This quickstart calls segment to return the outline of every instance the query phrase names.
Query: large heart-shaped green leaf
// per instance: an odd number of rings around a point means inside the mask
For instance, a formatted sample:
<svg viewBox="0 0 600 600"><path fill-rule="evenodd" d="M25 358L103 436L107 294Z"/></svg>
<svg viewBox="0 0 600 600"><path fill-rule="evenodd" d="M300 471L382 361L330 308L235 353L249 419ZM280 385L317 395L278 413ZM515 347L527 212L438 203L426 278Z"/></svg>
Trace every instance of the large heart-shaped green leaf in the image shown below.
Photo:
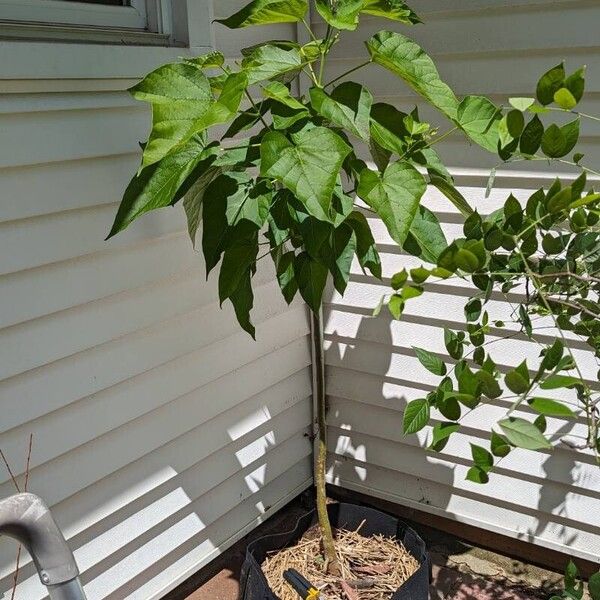
<svg viewBox="0 0 600 600"><path fill-rule="evenodd" d="M199 68L186 63L175 63L165 65L152 72L130 90L135 99L149 102L152 106L153 127L147 144L144 149L142 168L159 161L175 146L183 140L192 129L196 121L205 115L213 103L213 99L209 81Z"/></svg>
<svg viewBox="0 0 600 600"><path fill-rule="evenodd" d="M456 119L459 102L449 86L442 81L432 60L418 44L401 34L389 31L381 31L371 38L367 44L372 60L399 76L412 88L452 120Z"/></svg>
<svg viewBox="0 0 600 600"><path fill-rule="evenodd" d="M159 163L144 168L139 175L135 175L126 189L108 238L123 230L138 217L147 212L170 205L185 180L202 159L206 141L204 137L194 137Z"/></svg>
<svg viewBox="0 0 600 600"><path fill-rule="evenodd" d="M457 111L457 123L468 136L472 140L490 152L496 152L498 143L498 122L501 118L500 111L491 101L484 97L480 96L467 96L461 101Z"/></svg>
<svg viewBox="0 0 600 600"><path fill-rule="evenodd" d="M366 168L361 174L357 194L380 216L394 241L400 244L404 244L419 205L420 200L426 189L426 183L423 177L416 169L406 162L397 162L388 166L382 176L377 173Z"/></svg>
<svg viewBox="0 0 600 600"><path fill-rule="evenodd" d="M253 25L265 25L275 23L296 22L302 20L308 8L308 4L307 0L254 0L233 15L225 19L217 19L216 21L232 29L242 28Z"/></svg>
<svg viewBox="0 0 600 600"><path fill-rule="evenodd" d="M266 80L286 74L291 74L292 76L302 68L303 60L299 50L295 48L285 49L273 44L267 44L257 48L253 53L242 61L242 67L246 73L251 84Z"/></svg>
<svg viewBox="0 0 600 600"><path fill-rule="evenodd" d="M354 30L358 26L359 18L359 14L363 7L364 0L335 0L335 3L330 0L316 0L316 6L317 10L323 19L333 28L344 30Z"/></svg>
<svg viewBox="0 0 600 600"><path fill-rule="evenodd" d="M350 147L335 132L323 127L317 127L310 129L305 129L291 135L291 141L279 132L270 132L265 135L261 143L261 174L278 180L296 196L306 208L307 212L320 220L331 221L330 210L333 192L342 163L350 151Z"/></svg>
<svg viewBox="0 0 600 600"><path fill-rule="evenodd" d="M352 82L345 82L340 85L329 95L321 88L311 88L310 93L311 104L315 111L333 123L349 131L365 141L369 139L369 117L373 98L370 92L359 84Z"/></svg>
<svg viewBox="0 0 600 600"><path fill-rule="evenodd" d="M378 16L408 24L415 24L423 22L419 18L406 4L403 0L363 0L363 7L361 10L362 13Z"/></svg>

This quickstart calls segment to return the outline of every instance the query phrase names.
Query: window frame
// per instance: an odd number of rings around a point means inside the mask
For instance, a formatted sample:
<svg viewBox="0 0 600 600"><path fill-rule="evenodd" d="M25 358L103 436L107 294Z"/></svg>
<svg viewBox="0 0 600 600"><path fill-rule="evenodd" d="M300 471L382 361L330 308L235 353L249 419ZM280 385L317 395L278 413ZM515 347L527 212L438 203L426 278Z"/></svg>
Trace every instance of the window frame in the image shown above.
<svg viewBox="0 0 600 600"><path fill-rule="evenodd" d="M0 22L0 90L15 93L52 89L56 91L126 89L139 78L162 64L177 61L185 56L196 56L215 49L212 0L154 0L156 15L148 10L148 18L151 24L154 17L171 26L170 33L156 33L88 27L80 28L75 26L63 27L57 32L55 26L43 25L37 28L29 24L17 26L23 33L6 37Z"/></svg>
<svg viewBox="0 0 600 600"><path fill-rule="evenodd" d="M174 36L173 14L181 0L130 0L129 6L124 6L56 0L0 0L0 40L20 39L34 41L52 40L57 41L95 43L120 43L150 46L187 45Z"/></svg>
<svg viewBox="0 0 600 600"><path fill-rule="evenodd" d="M78 2L69 2L62 0L0 0L0 22L8 21L25 25L29 24L74 26L85 27L83 26L134 29L142 30L147 28L147 19L146 0L130 0L130 6L125 6Z"/></svg>

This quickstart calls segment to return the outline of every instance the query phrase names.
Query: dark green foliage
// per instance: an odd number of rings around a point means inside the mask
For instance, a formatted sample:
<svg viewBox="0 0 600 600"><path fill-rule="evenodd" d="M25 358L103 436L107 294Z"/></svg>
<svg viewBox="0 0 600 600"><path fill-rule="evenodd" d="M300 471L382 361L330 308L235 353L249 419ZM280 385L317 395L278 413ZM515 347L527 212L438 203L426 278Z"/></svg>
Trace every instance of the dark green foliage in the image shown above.
<svg viewBox="0 0 600 600"><path fill-rule="evenodd" d="M382 30L366 41L365 63L399 78L448 119L449 129L442 134L420 119L416 109L409 113L375 100L366 86L339 78L327 82L326 58L344 30L355 30L366 13L408 25L421 21L402 0L315 0L314 7L327 24L325 37L302 45L296 41L272 40L242 50L242 64L228 64L219 52L162 66L131 89L134 96L152 106L152 130L143 150L142 164L126 190L109 236L116 235L144 213L183 202L193 243L200 229L207 275L218 265L219 299L231 301L241 326L254 336L250 313L254 302L253 281L259 260L271 257L284 299L289 303L299 294L313 311L319 311L329 276L338 293L345 292L354 258L362 269L381 279L382 267L368 217L381 218L394 242L426 264L393 275L391 293L382 300L394 318L401 318L407 302L423 294L432 281L463 277L477 288L465 306L465 323L456 331L445 329L443 341L454 366L424 348L413 348L420 364L442 381L427 397L409 402L404 415L404 433L414 433L426 427L432 415L446 419L433 425L430 449L442 451L464 415L491 402L507 405L507 413L491 434L489 449L472 445L473 464L466 477L476 483L487 483L492 467L515 447L551 450L545 418L585 416L590 435L583 446L599 454L598 395L582 377L563 338L542 345L539 363L498 369L487 345L499 336L520 336L536 340L538 318L553 319L559 329L586 341L600 358L600 238L600 195L586 183L586 173L600 174L583 165L584 155L576 151L582 116L576 110L585 88L584 69L567 74L562 63L545 73L537 84L536 98L511 98L503 108L480 96L457 98L422 47L398 32ZM432 145L455 130L504 161L555 160L579 170L582 176L573 181L556 181L547 189L536 190L525 204L509 193L503 207L488 217L477 213L460 192ZM220 24L235 29L253 25L302 22L309 10L310 0L254 0ZM436 215L420 203L428 184L435 186L464 218L463 236L447 242ZM493 297L522 294L509 323L489 317L488 304ZM310 88L305 95L295 94L297 77L309 78ZM491 170L486 195L492 190L497 171ZM371 157L359 155L358 147L368 147ZM226 129L220 140L215 135L216 126ZM530 414L512 414L526 406ZM561 399L549 397L558 388ZM574 403L562 399L566 392Z"/></svg>

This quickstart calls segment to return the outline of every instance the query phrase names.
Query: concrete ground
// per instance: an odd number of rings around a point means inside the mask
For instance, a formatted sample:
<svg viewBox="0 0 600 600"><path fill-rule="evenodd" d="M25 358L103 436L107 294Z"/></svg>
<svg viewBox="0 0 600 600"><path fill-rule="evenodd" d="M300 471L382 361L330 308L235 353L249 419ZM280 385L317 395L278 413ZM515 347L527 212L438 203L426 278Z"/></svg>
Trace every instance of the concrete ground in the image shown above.
<svg viewBox="0 0 600 600"><path fill-rule="evenodd" d="M433 579L430 591L431 600L547 600L563 579L560 575L463 542L454 537L418 524L412 524L428 544L433 564ZM169 595L163 600L238 600L238 583L240 567L243 561L246 545L252 540L267 534L291 529L299 516L308 509L299 498L291 503Z"/></svg>

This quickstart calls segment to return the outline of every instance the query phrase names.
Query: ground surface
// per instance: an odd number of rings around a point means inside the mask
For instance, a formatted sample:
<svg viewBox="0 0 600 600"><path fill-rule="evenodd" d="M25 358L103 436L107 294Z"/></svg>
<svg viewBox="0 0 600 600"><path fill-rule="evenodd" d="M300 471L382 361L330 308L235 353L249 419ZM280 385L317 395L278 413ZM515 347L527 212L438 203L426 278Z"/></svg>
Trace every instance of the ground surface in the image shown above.
<svg viewBox="0 0 600 600"><path fill-rule="evenodd" d="M433 565L433 580L431 588L431 600L547 600L561 579L560 575L462 542L453 537L419 525L413 525L429 545ZM297 499L281 511L168 596L163 600L238 600L238 579L246 545L253 539L271 533L292 529L298 517L308 510Z"/></svg>

